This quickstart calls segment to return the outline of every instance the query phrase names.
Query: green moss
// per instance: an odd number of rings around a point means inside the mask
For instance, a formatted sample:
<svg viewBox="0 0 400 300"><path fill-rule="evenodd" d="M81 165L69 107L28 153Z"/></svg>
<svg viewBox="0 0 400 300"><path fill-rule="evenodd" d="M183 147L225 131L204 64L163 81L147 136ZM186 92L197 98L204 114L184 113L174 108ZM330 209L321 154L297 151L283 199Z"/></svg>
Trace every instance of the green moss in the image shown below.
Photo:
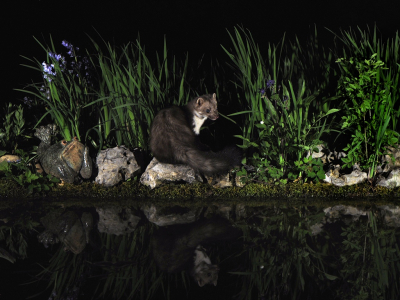
<svg viewBox="0 0 400 300"><path fill-rule="evenodd" d="M13 181L2 179L0 183L0 205L10 206L6 202L14 202L14 206L18 201L28 201L40 199L44 199L59 206L61 201L64 206L74 205L85 206L118 203L123 205L149 202L181 205L199 203L199 205L216 201L220 203L230 201L252 203L279 201L314 201L319 198L326 200L339 200L358 198L369 200L385 199L385 201L400 198L400 188L389 189L378 186L374 187L368 183L350 186L338 187L323 183L313 184L291 183L284 185L267 185L252 183L241 188L234 187L219 189L206 184L168 184L152 190L136 181L131 181L109 188L90 182L86 182L79 184L71 184L57 185L47 192L30 194L28 190L23 188Z"/></svg>
<svg viewBox="0 0 400 300"><path fill-rule="evenodd" d="M0 199L4 198L8 198L17 199L29 197L31 194L28 190L23 188L16 182L12 180L0 179Z"/></svg>

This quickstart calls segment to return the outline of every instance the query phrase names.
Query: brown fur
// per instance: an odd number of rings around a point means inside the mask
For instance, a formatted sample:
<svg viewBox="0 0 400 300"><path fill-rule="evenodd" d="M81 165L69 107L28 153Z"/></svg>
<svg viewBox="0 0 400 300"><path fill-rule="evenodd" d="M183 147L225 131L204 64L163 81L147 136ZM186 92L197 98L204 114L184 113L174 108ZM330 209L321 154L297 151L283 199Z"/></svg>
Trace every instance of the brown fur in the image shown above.
<svg viewBox="0 0 400 300"><path fill-rule="evenodd" d="M215 121L219 116L217 106L216 96L208 94L194 98L184 107L173 107L161 110L155 117L151 128L150 139L150 147L154 156L159 161L163 163L178 164L187 164L197 172L210 176L216 174L222 174L240 163L240 153L234 148L227 148L220 152L203 151L206 147L199 142L197 135L203 122L208 118Z"/></svg>

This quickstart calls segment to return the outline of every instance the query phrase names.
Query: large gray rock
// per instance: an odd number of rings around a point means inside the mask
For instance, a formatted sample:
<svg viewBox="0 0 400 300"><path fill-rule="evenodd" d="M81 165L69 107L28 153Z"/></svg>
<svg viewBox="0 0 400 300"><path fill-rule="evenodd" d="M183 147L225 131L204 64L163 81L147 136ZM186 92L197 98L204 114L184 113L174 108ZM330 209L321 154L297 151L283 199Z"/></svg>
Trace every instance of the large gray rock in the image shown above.
<svg viewBox="0 0 400 300"><path fill-rule="evenodd" d="M124 146L118 146L120 147L111 148L101 151L97 157L96 161L98 168L98 175L95 180L96 183L109 187L117 184L124 180L127 180L141 173L141 168L136 161L134 154L130 150Z"/></svg>
<svg viewBox="0 0 400 300"><path fill-rule="evenodd" d="M310 150L307 153L307 159L311 154L312 158L320 158L324 164L332 163L334 162L338 162L342 157L346 157L346 155L344 152L340 152L334 151L332 152L322 144L321 144L314 147L318 149L318 153Z"/></svg>
<svg viewBox="0 0 400 300"><path fill-rule="evenodd" d="M400 186L400 169L398 168L395 169L391 171L390 172L387 178L381 178L377 185L389 188L392 188Z"/></svg>
<svg viewBox="0 0 400 300"><path fill-rule="evenodd" d="M180 164L171 164L161 163L154 157L148 166L145 171L140 178L140 182L145 185L150 187L152 189L165 183L172 182L178 182L182 181L187 183L202 182L202 180L195 172L192 168L186 165Z"/></svg>
<svg viewBox="0 0 400 300"><path fill-rule="evenodd" d="M339 172L340 168L337 168L325 174L326 176L325 181L332 184L336 186L345 186L357 184L364 182L367 178L368 176L366 172L362 172L356 164L355 166L354 164L352 173L339 176Z"/></svg>
<svg viewBox="0 0 400 300"><path fill-rule="evenodd" d="M387 147L387 154L383 156L382 161L386 164L384 169L383 172L387 172L389 171L400 167L400 150L399 145L394 146L396 147Z"/></svg>
<svg viewBox="0 0 400 300"><path fill-rule="evenodd" d="M164 184L174 182L185 182L191 184L191 183L208 181L207 182L212 185L216 188L221 188L235 186L241 187L244 185L240 182L240 178L238 177L231 178L231 174L227 173L224 175L210 177L205 175L205 180L190 167L188 165L180 164L171 164L161 163L154 157L140 178L141 183L153 189Z"/></svg>

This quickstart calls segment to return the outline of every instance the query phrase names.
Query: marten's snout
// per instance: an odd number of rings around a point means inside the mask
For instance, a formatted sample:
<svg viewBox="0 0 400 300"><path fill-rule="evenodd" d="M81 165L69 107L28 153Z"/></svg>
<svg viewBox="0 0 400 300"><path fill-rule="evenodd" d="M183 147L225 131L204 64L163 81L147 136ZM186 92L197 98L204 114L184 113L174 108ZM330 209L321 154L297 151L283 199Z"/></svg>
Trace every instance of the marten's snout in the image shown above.
<svg viewBox="0 0 400 300"><path fill-rule="evenodd" d="M218 119L219 115L217 111L216 113L214 113L208 117L210 118L210 119L214 121L214 120Z"/></svg>

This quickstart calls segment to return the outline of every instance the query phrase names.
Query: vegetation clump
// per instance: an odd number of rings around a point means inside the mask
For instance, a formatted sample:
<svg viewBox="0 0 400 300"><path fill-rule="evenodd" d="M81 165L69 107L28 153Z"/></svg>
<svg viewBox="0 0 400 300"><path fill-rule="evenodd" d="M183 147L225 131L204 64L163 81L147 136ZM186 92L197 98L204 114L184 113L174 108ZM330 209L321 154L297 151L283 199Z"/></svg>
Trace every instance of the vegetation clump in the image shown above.
<svg viewBox="0 0 400 300"><path fill-rule="evenodd" d="M205 65L201 63L194 69L187 56L181 61L168 51L166 41L162 53L157 53L154 61L150 60L139 40L117 48L103 40L100 44L90 38L90 47L84 51L67 41L62 41L63 50L58 49L50 38L50 46L37 41L46 54L41 60L28 58L29 67L37 71L43 81L31 84L21 91L25 93L24 103L7 103L0 121L0 155L13 154L20 156L20 162L0 162L0 176L16 182L23 189L0 191L2 197L19 196L52 196L62 192L65 197L116 197L139 198L152 197L192 199L204 197L274 197L279 195L287 197L310 196L368 195L382 190L374 186L332 189L318 184L324 181L326 172L341 163L345 174L355 164L368 173L368 182L374 182L383 166L381 160L382 155L394 156L387 149L398 144L399 128L397 118L400 113L399 96L399 63L397 54L400 47L399 35L386 41L379 35L376 27L371 30L343 31L339 34L330 32L335 38L335 45L319 45L316 28L307 41L290 41L284 36L278 44L270 43L266 49L261 49L248 30L237 26L229 34L232 44L223 47L227 60L226 64ZM148 163L152 157L147 144L151 123L156 112L172 104L179 105L187 103L192 96L211 92L225 96L226 101L220 103L221 119L204 127L200 137L215 151L233 142L243 149L243 167L235 172L247 186L217 191L207 186L170 186L151 191L132 182L108 189L92 185L58 187L56 178L36 173L36 148L32 133L37 126L56 123L62 138L68 140L75 136L89 147L92 157L105 148L125 145L130 148L139 147L143 149L143 162ZM347 155L334 162L314 157L322 145L337 152L345 151ZM383 194L398 194L395 190Z"/></svg>

